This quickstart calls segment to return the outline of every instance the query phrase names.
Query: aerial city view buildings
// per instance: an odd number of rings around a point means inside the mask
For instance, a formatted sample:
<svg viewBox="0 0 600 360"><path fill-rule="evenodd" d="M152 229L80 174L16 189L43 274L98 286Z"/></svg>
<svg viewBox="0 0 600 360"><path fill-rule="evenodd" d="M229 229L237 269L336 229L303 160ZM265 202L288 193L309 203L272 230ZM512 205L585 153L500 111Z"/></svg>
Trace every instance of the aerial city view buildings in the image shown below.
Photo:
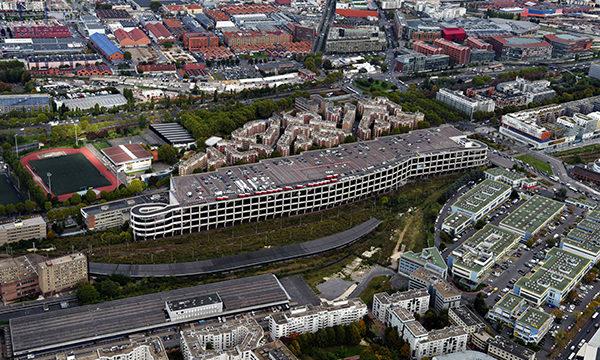
<svg viewBox="0 0 600 360"><path fill-rule="evenodd" d="M373 360L591 360L600 357L600 6L592 0L253 0L0 0L0 327L0 358L22 360Z"/></svg>

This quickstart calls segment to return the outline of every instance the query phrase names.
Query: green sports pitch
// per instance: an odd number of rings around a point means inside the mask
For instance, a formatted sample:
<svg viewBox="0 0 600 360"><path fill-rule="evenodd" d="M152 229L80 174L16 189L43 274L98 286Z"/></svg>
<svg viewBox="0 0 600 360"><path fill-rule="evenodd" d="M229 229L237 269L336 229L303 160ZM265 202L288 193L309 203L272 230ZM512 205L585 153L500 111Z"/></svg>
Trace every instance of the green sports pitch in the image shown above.
<svg viewBox="0 0 600 360"><path fill-rule="evenodd" d="M48 179L47 172L51 173L51 182L52 192L56 195L61 195L86 190L90 188L98 188L111 185L110 181L106 179L96 167L81 153L76 153L42 159L32 160L28 163L35 174L40 177L46 186L48 186Z"/></svg>

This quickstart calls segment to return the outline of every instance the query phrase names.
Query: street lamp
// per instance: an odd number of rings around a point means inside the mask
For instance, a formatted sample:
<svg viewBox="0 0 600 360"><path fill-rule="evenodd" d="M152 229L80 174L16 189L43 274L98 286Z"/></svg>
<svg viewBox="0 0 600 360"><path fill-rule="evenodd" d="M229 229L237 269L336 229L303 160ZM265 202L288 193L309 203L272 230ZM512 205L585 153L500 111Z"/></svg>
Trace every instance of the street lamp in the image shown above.
<svg viewBox="0 0 600 360"><path fill-rule="evenodd" d="M47 172L48 184L49 189L49 193L52 194L51 182L51 178L52 174L51 172Z"/></svg>
<svg viewBox="0 0 600 360"><path fill-rule="evenodd" d="M15 151L18 159L19 155L19 154L17 142L17 138L18 134L16 133L14 134L15 142Z"/></svg>

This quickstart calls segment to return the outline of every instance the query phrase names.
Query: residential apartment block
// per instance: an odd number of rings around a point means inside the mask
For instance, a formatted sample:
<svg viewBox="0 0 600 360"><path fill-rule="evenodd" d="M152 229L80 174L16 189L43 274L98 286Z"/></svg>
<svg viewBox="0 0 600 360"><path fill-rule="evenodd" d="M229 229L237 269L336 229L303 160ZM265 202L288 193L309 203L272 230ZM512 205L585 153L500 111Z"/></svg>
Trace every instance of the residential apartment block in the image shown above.
<svg viewBox="0 0 600 360"><path fill-rule="evenodd" d="M382 293L378 293L373 296L372 314L384 324L389 324L390 310L399 307L404 309L411 313L423 314L428 310L430 301L430 296L427 289L422 288L420 289L415 289L402 292L397 292L393 294Z"/></svg>
<svg viewBox="0 0 600 360"><path fill-rule="evenodd" d="M88 270L87 257L81 253L77 253L68 255L38 263L37 268L39 276L39 283L40 289L43 294L51 294L60 292L67 289L73 288L78 284L88 279Z"/></svg>
<svg viewBox="0 0 600 360"><path fill-rule="evenodd" d="M351 299L343 301L325 302L317 306L307 306L295 308L285 312L281 312L269 315L268 320L271 337L275 339L287 336L291 334L313 333L321 329L341 325L348 325L359 320L367 314L368 310L366 305L359 299Z"/></svg>
<svg viewBox="0 0 600 360"><path fill-rule="evenodd" d="M17 242L24 240L44 239L47 235L47 224L41 216L35 216L30 218L21 219L8 223L0 224L0 245Z"/></svg>

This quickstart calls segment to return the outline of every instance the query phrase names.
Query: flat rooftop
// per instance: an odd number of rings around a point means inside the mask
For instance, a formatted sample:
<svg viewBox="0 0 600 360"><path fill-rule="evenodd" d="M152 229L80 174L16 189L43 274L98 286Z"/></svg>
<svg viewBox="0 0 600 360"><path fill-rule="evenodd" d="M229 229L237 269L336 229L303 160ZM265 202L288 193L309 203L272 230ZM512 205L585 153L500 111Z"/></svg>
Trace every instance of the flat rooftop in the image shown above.
<svg viewBox="0 0 600 360"><path fill-rule="evenodd" d="M549 252L543 265L531 275L523 277L517 281L515 285L526 291L540 295L551 288L563 292L570 287L575 278L589 267L591 261L583 257L558 248L552 248Z"/></svg>
<svg viewBox="0 0 600 360"><path fill-rule="evenodd" d="M541 328L547 321L552 319L553 316L541 310L531 307L529 307L518 317L516 321L521 324L525 325L525 326L537 329Z"/></svg>
<svg viewBox="0 0 600 360"><path fill-rule="evenodd" d="M496 262L499 256L519 243L521 236L513 232L488 223L483 228L479 230L453 251L452 254L456 259L453 266L457 266L471 271L478 272L491 262Z"/></svg>
<svg viewBox="0 0 600 360"><path fill-rule="evenodd" d="M271 274L261 275L201 285L193 287L151 294L50 312L11 319L9 323L12 341L13 353L19 355L57 348L62 346L78 344L95 339L100 339L118 335L124 335L148 329L159 328L186 321L168 321L164 310L166 302L217 293L222 298L224 311L217 316L243 312L275 305L287 304L289 300L287 294L275 276Z"/></svg>
<svg viewBox="0 0 600 360"><path fill-rule="evenodd" d="M600 253L600 221L598 218L596 211L591 211L583 220L578 223L577 227L571 230L562 240L563 244L569 247L578 248L595 255Z"/></svg>
<svg viewBox="0 0 600 360"><path fill-rule="evenodd" d="M381 137L371 141L364 141L348 144L325 150L308 151L296 156L263 160L257 163L223 168L213 172L171 178L171 191L179 205L185 205L211 202L218 198L226 196L229 198L255 194L260 195L269 191L280 191L284 188L298 186L309 186L326 181L333 177L344 180L383 168L388 168L398 163L419 155L424 156L441 152L469 148L485 148L483 144L467 139L462 132L451 126L441 127L414 131L400 135Z"/></svg>
<svg viewBox="0 0 600 360"><path fill-rule="evenodd" d="M507 178L511 180L512 181L516 181L520 180L527 179L527 176L519 172L507 170L508 169L497 167L496 167L485 170L485 173L489 174L494 177L498 176L502 176Z"/></svg>
<svg viewBox="0 0 600 360"><path fill-rule="evenodd" d="M416 253L411 251L404 252L401 256L419 264L423 266L428 263L430 263L440 268L446 269L447 267L446 263L443 258L438 249L434 247L430 247L428 248L424 248L420 253Z"/></svg>
<svg viewBox="0 0 600 360"><path fill-rule="evenodd" d="M187 130L177 123L160 123L158 124L151 124L149 128L159 135L168 142L172 144L183 144L194 143L195 141Z"/></svg>
<svg viewBox="0 0 600 360"><path fill-rule="evenodd" d="M511 190L511 186L489 179L485 179L461 196L459 198L452 206L454 208L460 209L470 213L476 213L480 211L485 207L496 200L502 195Z"/></svg>
<svg viewBox="0 0 600 360"><path fill-rule="evenodd" d="M94 216L102 213L120 210L126 210L136 205L151 203L163 203L168 204L169 198L167 190L162 192L159 192L150 194L146 194L128 198L121 199L99 204L89 206L82 208L83 212Z"/></svg>
<svg viewBox="0 0 600 360"><path fill-rule="evenodd" d="M515 230L523 234L534 234L548 221L564 208L564 203L545 197L539 195L535 195L508 215L507 217L500 222L500 226Z"/></svg>
<svg viewBox="0 0 600 360"><path fill-rule="evenodd" d="M444 221L444 225L452 228L456 228L461 226L470 221L472 219L471 218L464 214L460 212L455 212L447 217Z"/></svg>
<svg viewBox="0 0 600 360"><path fill-rule="evenodd" d="M13 257L0 260L0 284L5 284L17 281L22 281L33 276L37 277L37 264L45 260L42 256L38 255L31 254L12 258Z"/></svg>
<svg viewBox="0 0 600 360"><path fill-rule="evenodd" d="M499 308L509 313L514 313L517 309L524 304L525 299L511 292L509 292L500 299L494 306L495 308Z"/></svg>
<svg viewBox="0 0 600 360"><path fill-rule="evenodd" d="M171 311L175 311L189 309L209 305L220 303L222 302L220 297L217 293L207 294L208 295L197 296L185 299L168 301L167 300L166 304Z"/></svg>
<svg viewBox="0 0 600 360"><path fill-rule="evenodd" d="M483 325L485 324L483 320L472 311L464 305L449 309L451 311L466 324L467 327L478 325L480 324Z"/></svg>

